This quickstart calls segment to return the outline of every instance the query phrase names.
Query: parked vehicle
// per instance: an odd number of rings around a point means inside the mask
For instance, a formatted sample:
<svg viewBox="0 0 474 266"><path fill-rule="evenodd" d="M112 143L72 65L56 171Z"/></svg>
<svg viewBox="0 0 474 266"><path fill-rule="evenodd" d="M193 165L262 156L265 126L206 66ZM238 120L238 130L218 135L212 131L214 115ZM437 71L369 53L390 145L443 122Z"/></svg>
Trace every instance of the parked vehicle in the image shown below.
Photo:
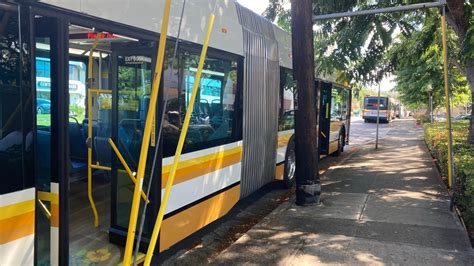
<svg viewBox="0 0 474 266"><path fill-rule="evenodd" d="M37 98L36 102L37 104L36 111L37 109L37 114L50 114L51 108L51 101L46 99L41 98Z"/></svg>

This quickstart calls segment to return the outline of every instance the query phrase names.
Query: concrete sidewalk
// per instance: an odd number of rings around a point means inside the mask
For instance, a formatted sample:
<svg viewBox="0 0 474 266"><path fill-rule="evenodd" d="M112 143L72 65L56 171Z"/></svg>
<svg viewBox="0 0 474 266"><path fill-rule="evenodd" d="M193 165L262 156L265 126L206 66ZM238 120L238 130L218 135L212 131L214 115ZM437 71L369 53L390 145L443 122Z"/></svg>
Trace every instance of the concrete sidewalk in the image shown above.
<svg viewBox="0 0 474 266"><path fill-rule="evenodd" d="M213 264L275 264L290 265L313 264L406 264L443 265L447 264L466 265L474 265L474 254L465 231L457 217L449 211L449 198L422 138L422 130L415 127L413 120L396 120L376 152L372 146L362 147L339 165L330 169L321 179L323 184L322 202L321 206L301 207L294 205L294 199L281 205L263 220L215 258Z"/></svg>

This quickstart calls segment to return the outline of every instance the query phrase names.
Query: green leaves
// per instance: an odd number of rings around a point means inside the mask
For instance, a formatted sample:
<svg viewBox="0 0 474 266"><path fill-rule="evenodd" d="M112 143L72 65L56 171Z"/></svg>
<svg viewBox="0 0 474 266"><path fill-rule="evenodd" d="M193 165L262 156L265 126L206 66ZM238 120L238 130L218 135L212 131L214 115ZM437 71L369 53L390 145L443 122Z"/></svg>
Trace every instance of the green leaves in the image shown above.
<svg viewBox="0 0 474 266"><path fill-rule="evenodd" d="M474 224L474 145L465 143L469 125L468 121L453 121L453 147L455 171L456 182L455 195L457 203L461 208L465 219L472 227ZM425 141L433 156L437 159L443 177L447 175L447 145L448 141L445 123L439 123L427 124L424 125L425 135Z"/></svg>
<svg viewBox="0 0 474 266"><path fill-rule="evenodd" d="M439 25L439 16L437 12L427 12L425 18L421 27L413 32L409 35L400 37L400 41L392 46L388 54L388 58L395 74L397 84L395 88L400 94L401 100L406 104L415 108L423 108L428 106L428 99L430 91L433 93L433 98L434 108L443 106L445 98L444 88L442 50L441 41L441 33ZM459 61L459 48L455 33L448 29L448 40L450 84L454 104L465 103L469 102L469 88L465 78L453 63Z"/></svg>

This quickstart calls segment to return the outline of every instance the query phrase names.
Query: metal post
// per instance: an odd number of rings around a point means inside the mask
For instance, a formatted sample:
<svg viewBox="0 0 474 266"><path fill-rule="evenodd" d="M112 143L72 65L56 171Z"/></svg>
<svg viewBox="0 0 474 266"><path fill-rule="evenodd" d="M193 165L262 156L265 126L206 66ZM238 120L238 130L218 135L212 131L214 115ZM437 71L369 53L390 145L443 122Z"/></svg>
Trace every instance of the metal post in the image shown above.
<svg viewBox="0 0 474 266"><path fill-rule="evenodd" d="M415 10L431 8L444 6L445 0L442 0L435 2L419 3L415 4L405 5L390 7L371 9L367 10L351 11L347 12L337 13L318 15L313 16L313 21L317 21L333 19L341 18L345 17L362 16L386 13L401 12Z"/></svg>
<svg viewBox="0 0 474 266"><path fill-rule="evenodd" d="M377 113L377 119L376 136L376 140L375 149L378 149L379 132L379 126L380 120L379 116L380 112L380 84L379 82L378 91L378 96Z"/></svg>
<svg viewBox="0 0 474 266"><path fill-rule="evenodd" d="M452 134L451 116L450 103L450 96L448 80L447 57L447 48L446 31L445 10L445 6L443 6L442 9L441 23L442 35L443 60L444 78L444 83L446 102L446 125L448 132L448 183L449 187L452 187L455 181L454 179L453 168Z"/></svg>
<svg viewBox="0 0 474 266"><path fill-rule="evenodd" d="M152 233L148 249L146 255L144 265L147 266L151 265L152 259L155 249L156 244L163 220L171 190L174 180L183 148L186 136L189 126L192 113L193 113L196 97L198 93L201 77L206 57L207 50L213 27L215 18L214 12L212 13L209 20L207 30L206 37L205 37L195 78L191 94L191 98L188 104L182 128L178 142L173 162L168 179L166 183L165 192L163 196L159 210Z"/></svg>
<svg viewBox="0 0 474 266"><path fill-rule="evenodd" d="M131 263L133 248L135 237L138 214L140 207L140 195L142 191L143 183L151 136L155 115L158 95L159 84L161 83L161 79L165 54L166 40L168 33L168 28L171 6L171 0L166 0L164 5L162 23L155 67L150 98L150 103L148 109L144 128L136 179L137 181L134 189L129 222L126 242L122 264L125 266L129 266Z"/></svg>

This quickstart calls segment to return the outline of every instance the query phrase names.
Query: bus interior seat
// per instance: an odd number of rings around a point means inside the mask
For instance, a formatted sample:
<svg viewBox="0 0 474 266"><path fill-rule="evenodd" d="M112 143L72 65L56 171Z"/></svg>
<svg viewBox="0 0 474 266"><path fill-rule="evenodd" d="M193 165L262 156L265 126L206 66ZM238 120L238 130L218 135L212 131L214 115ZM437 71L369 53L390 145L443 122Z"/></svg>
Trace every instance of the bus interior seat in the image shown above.
<svg viewBox="0 0 474 266"><path fill-rule="evenodd" d="M94 145L96 148L96 156L101 165L107 166L111 166L112 151L109 143L108 142L108 138L104 137L95 137L94 140Z"/></svg>
<svg viewBox="0 0 474 266"><path fill-rule="evenodd" d="M213 116L217 116L222 115L222 105L219 100L219 103L217 103L213 101L210 106L211 115Z"/></svg>
<svg viewBox="0 0 474 266"><path fill-rule="evenodd" d="M107 137L95 137L94 140L94 144L96 155L97 161L103 166L111 166L112 151ZM104 177L108 180L110 180L110 171L98 170L93 173L96 174L103 174Z"/></svg>
<svg viewBox="0 0 474 266"><path fill-rule="evenodd" d="M211 119L211 126L216 129L215 130L210 137L206 140L214 140L226 138L229 136L229 125L228 121L221 116L216 116Z"/></svg>
<svg viewBox="0 0 474 266"><path fill-rule="evenodd" d="M127 152L123 156L132 160L135 161L137 160L140 152L141 142L142 138L142 134L140 130L140 126L141 120L137 119L124 119L119 123L118 136L119 141L118 146L123 148Z"/></svg>
<svg viewBox="0 0 474 266"><path fill-rule="evenodd" d="M82 127L79 123L75 122L69 122L69 135L70 155L71 161L75 161L79 162L88 160L87 159L87 150L86 139L83 133L83 131Z"/></svg>

